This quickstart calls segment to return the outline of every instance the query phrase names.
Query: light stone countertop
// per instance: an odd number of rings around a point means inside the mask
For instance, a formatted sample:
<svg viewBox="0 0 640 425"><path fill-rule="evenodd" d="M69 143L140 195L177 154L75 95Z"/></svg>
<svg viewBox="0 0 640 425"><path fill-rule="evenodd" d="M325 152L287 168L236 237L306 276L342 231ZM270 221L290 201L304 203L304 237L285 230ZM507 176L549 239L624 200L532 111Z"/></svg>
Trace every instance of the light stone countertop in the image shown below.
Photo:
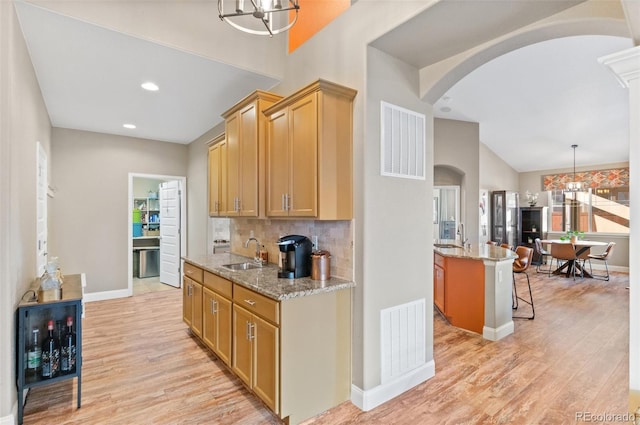
<svg viewBox="0 0 640 425"><path fill-rule="evenodd" d="M270 263L260 268L236 271L231 271L221 267L221 265L245 262L253 262L252 258L230 253L220 253L207 255L182 257L184 261L227 279L275 300L279 301L299 297L307 296L355 287L355 283L347 280L334 278L324 281L314 281L310 277L294 279L277 278L278 267Z"/></svg>
<svg viewBox="0 0 640 425"><path fill-rule="evenodd" d="M439 247L434 243L434 252L435 252L446 257L452 257L465 259L469 259L498 262L508 260L513 260L519 257L514 251L498 246L491 245L484 243L479 243L471 246L469 250L461 247Z"/></svg>

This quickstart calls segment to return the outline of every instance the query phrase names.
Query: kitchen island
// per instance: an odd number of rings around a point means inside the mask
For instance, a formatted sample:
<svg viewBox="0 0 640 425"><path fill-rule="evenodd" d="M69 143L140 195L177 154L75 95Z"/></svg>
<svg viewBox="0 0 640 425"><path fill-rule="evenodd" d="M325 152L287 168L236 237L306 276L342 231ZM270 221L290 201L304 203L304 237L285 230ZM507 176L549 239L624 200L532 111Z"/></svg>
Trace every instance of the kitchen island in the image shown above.
<svg viewBox="0 0 640 425"><path fill-rule="evenodd" d="M250 258L228 253L200 256L184 257L183 316L193 335L197 337L257 396L280 418L291 425L316 415L349 399L351 386L351 288L356 284L347 280L334 278L324 281L314 281L309 278L283 279L277 277L278 268L272 264L246 270L232 271L222 265L254 262Z"/></svg>
<svg viewBox="0 0 640 425"><path fill-rule="evenodd" d="M512 263L518 256L511 250L487 244L478 244L465 248L449 244L436 244L434 246L434 304L452 325L481 334L486 339L496 341L513 333L514 329L512 318Z"/></svg>

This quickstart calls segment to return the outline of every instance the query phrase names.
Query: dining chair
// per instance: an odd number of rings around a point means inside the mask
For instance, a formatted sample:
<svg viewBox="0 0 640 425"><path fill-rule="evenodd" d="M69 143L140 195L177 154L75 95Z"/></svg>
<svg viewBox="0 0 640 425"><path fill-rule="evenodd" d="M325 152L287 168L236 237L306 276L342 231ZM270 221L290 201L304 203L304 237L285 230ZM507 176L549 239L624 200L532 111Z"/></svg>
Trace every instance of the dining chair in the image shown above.
<svg viewBox="0 0 640 425"><path fill-rule="evenodd" d="M604 280L608 282L610 278L607 261L616 244L615 242L610 242L605 249L601 254L590 254L586 257L589 262L590 268L590 274L595 278L599 278ZM596 260L603 261L605 266L606 275L594 275L592 269L591 260Z"/></svg>
<svg viewBox="0 0 640 425"><path fill-rule="evenodd" d="M573 279L575 280L576 272L576 262L579 261L577 257L574 245L570 243L552 243L550 253L553 259L556 259L557 263L557 269L561 268L566 262L572 262L566 266L570 267L570 271L573 275Z"/></svg>
<svg viewBox="0 0 640 425"><path fill-rule="evenodd" d="M519 305L518 300L519 300L531 305L532 311L531 316L514 316L512 318L533 320L535 317L535 312L530 281L527 271L531 264L534 250L531 248L523 246L518 246L515 251L518 256L514 261L512 268L513 286L512 309L518 309ZM529 301L517 295L516 280L516 274L523 274L526 276L529 294Z"/></svg>
<svg viewBox="0 0 640 425"><path fill-rule="evenodd" d="M488 245L492 245L496 246L498 244L495 242L490 240L486 242Z"/></svg>
<svg viewBox="0 0 640 425"><path fill-rule="evenodd" d="M514 246L512 245L510 245L506 243L503 243L499 245L503 248L505 248L513 251L514 250Z"/></svg>
<svg viewBox="0 0 640 425"><path fill-rule="evenodd" d="M546 270L541 270L541 264L547 264L547 261L551 256L550 252L544 249L543 245L540 238L535 238L534 243L534 251L540 259L539 263L536 266L536 272L541 273L539 272L544 272L550 275L552 270L552 258L549 262L548 269Z"/></svg>

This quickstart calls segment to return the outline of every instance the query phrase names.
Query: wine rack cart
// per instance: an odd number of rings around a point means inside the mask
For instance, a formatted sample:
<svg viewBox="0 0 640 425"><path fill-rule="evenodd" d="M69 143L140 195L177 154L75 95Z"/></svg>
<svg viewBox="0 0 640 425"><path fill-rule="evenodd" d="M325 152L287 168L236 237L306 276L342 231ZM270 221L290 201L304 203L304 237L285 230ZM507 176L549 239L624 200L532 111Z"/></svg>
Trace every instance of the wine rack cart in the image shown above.
<svg viewBox="0 0 640 425"><path fill-rule="evenodd" d="M84 275L70 275L63 278L62 292L60 300L39 303L34 301L30 303L28 295L37 294L39 285L37 280L25 296L18 306L16 322L17 327L16 334L16 368L18 411L18 424L22 425L24 409L23 394L25 389L46 385L52 385L67 379L77 378L77 408L81 407L82 332L82 300ZM74 328L76 335L76 358L75 371L65 374L59 374L53 378L43 378L39 375L29 375L26 370L26 354L30 339L31 332L34 327L40 328L40 344L44 339L47 333L47 320L54 320L54 324L65 319L71 315L74 319Z"/></svg>

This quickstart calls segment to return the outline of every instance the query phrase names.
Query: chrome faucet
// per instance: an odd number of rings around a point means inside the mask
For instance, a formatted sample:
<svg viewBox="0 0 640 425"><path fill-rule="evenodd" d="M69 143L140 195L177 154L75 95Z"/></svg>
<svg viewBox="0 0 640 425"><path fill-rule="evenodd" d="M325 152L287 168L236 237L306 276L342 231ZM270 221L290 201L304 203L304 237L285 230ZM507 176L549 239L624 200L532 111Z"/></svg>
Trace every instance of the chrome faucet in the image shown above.
<svg viewBox="0 0 640 425"><path fill-rule="evenodd" d="M260 245L261 247L259 240L254 237L250 237L245 243L243 247L248 248L251 241L255 241L256 245L256 249L254 259L254 263L262 265L262 261L260 255Z"/></svg>
<svg viewBox="0 0 640 425"><path fill-rule="evenodd" d="M460 235L460 239L463 247L466 247L468 240L468 238L465 238L464 229L464 224L462 223L460 223L458 229L458 235Z"/></svg>

